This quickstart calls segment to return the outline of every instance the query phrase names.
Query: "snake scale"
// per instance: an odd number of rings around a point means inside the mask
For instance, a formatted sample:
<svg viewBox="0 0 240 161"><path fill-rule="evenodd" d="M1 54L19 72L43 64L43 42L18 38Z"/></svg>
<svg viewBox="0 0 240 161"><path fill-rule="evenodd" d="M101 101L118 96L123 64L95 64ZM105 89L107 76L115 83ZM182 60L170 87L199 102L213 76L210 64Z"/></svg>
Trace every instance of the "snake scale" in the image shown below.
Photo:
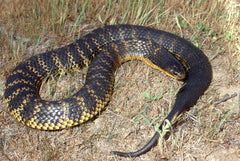
<svg viewBox="0 0 240 161"><path fill-rule="evenodd" d="M168 119L172 124L186 110L195 105L200 96L202 95L211 83L212 75L212 69L209 61L202 51L186 40L168 32L162 31L147 27L131 25L111 25L96 29L82 38L77 40L73 43L61 48L50 51L33 56L18 65L12 72L6 81L4 98L10 113L18 121L30 127L43 130L57 130L62 129L80 124L90 119L100 112L108 103L113 91L114 77L114 73L116 69L120 64L133 59L142 60L150 66L167 74L177 79L184 81L183 85L177 93L175 102L172 109L159 128L160 131ZM55 73L59 73L67 68L71 70L80 69L85 66L89 66L85 85L76 93L69 98L57 101L47 101L40 98L39 91L43 80L50 74ZM156 143L160 135L158 130L150 141L144 147L137 151L128 153L115 151L111 153L121 156L134 157L141 155L151 149Z"/></svg>

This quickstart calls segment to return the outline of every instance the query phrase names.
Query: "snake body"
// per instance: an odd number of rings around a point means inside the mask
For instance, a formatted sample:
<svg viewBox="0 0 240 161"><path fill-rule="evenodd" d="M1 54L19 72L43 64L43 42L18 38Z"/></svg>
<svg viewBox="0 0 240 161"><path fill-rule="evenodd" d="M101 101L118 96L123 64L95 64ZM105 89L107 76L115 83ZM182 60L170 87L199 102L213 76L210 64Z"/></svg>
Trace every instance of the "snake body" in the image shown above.
<svg viewBox="0 0 240 161"><path fill-rule="evenodd" d="M173 77L184 81L183 85L176 95L176 100L171 111L165 120L168 120L173 123L181 113L193 106L208 87L212 78L212 73L211 66L207 58L202 51L197 48L189 42L175 35L162 31L146 27L130 25L110 25L102 28L98 28L82 38L64 47L36 55L19 64L11 73L6 82L4 98L9 111L18 121L30 127L45 130L57 130L62 129L80 124L88 120L98 114L108 103L113 92L114 76L114 72L118 66L126 61L134 59L142 60L150 66L156 69L160 70ZM89 66L85 85L76 93L69 98L57 101L50 101L42 100L39 95L39 90L44 78L53 73L59 73L67 68L73 70L82 68L85 66ZM159 137L159 132L156 132L152 139L141 149L135 152L126 153L114 151L112 153L123 156L135 157L147 152L157 141ZM166 124L164 120L159 129Z"/></svg>

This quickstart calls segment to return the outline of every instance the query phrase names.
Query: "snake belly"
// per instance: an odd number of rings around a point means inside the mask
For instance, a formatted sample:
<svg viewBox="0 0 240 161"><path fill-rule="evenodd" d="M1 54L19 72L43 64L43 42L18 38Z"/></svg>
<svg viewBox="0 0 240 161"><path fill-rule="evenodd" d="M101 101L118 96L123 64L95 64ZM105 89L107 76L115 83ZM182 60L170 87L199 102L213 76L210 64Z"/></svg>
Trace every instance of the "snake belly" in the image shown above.
<svg viewBox="0 0 240 161"><path fill-rule="evenodd" d="M19 64L11 73L6 82L4 98L10 113L20 122L30 127L45 130L57 130L62 129L80 124L88 120L96 115L106 106L110 99L112 92L114 81L114 72L118 66L126 61L134 59L142 60L150 66L171 76L178 79L183 79L184 83L182 87L178 92L176 96L176 100L170 113L165 120L173 121L184 111L193 106L208 87L212 78L212 73L211 66L207 58L203 52L184 39L170 33L146 27L130 25L112 25L97 29L82 38L71 44L61 48L36 55ZM44 78L53 73L59 73L67 69L80 69L85 66L89 66L88 72L85 85L76 93L69 98L57 101L50 101L42 100L39 95L39 90ZM136 152L125 153L114 151L114 154L133 157L138 156L148 151L157 141L159 134L157 131L154 136L146 146ZM159 127L160 131L165 122Z"/></svg>

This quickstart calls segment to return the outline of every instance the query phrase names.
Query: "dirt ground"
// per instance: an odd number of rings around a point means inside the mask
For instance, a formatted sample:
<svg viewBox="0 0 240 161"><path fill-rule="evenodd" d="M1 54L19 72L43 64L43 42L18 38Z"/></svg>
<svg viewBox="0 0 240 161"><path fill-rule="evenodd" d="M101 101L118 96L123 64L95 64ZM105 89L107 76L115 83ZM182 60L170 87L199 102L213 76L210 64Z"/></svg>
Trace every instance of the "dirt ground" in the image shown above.
<svg viewBox="0 0 240 161"><path fill-rule="evenodd" d="M148 161L167 160L222 161L226 160L233 161L240 161L240 45L239 41L240 33L240 1L207 1L199 0L195 2L187 0L150 1L113 1L109 0L89 1L80 0L76 1L46 1L3 0L0 4L0 111L0 160L111 160L141 160ZM4 89L7 78L17 64L33 55L66 45L96 28L108 24L121 24L119 23L137 24L156 28L174 33L190 41L203 50L211 62L213 71L213 79L211 85L195 106L185 113L171 130L168 139L160 139L157 145L145 154L135 158L126 158L115 156L109 153L113 150L126 151L134 151L145 145L151 138L155 131L154 127L164 119L170 111L175 99L176 94L182 83L175 80L151 68L141 61L131 61L120 66L116 72L114 93L106 109L93 119L79 126L59 131L41 131L27 127L19 123L8 113L4 98ZM53 77L43 84L40 95L43 99L56 100L68 97L78 90L84 84L87 68L69 74L63 74L58 78ZM157 98L147 101L146 94Z"/></svg>

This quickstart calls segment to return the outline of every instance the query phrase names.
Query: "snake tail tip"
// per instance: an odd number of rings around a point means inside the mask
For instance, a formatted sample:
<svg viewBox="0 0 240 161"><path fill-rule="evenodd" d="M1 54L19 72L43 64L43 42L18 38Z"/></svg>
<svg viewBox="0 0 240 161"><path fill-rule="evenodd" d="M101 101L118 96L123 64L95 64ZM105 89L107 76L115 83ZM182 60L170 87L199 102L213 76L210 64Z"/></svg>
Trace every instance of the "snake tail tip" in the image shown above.
<svg viewBox="0 0 240 161"><path fill-rule="evenodd" d="M144 147L139 150L135 152L131 152L127 153L128 152L111 151L112 154L125 157L136 157L141 155L147 152L156 144L158 140L160 135L159 132L155 132L154 136L151 139Z"/></svg>
<svg viewBox="0 0 240 161"><path fill-rule="evenodd" d="M126 157L137 157L131 153L122 152L118 151L112 151L109 153L116 155Z"/></svg>

